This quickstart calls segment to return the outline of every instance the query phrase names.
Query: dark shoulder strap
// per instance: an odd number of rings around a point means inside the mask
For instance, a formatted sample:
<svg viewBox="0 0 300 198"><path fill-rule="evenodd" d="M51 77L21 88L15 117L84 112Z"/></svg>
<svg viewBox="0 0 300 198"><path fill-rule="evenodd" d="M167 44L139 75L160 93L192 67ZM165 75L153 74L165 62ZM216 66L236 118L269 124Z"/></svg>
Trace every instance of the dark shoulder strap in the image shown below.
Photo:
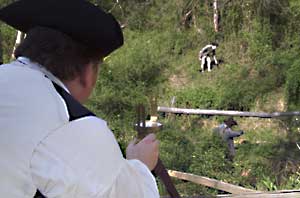
<svg viewBox="0 0 300 198"><path fill-rule="evenodd" d="M66 104L69 115L69 121L72 121L83 117L90 116L95 116L95 114L90 111L82 105L73 97L66 91L61 87L55 83L53 81L53 84L56 90L64 100ZM38 190L37 189L36 193L33 198L47 198Z"/></svg>
<svg viewBox="0 0 300 198"><path fill-rule="evenodd" d="M61 96L64 100L66 104L69 115L69 121L75 120L83 117L90 116L94 116L96 115L82 105L72 96L60 86L53 82L53 84L56 90Z"/></svg>
<svg viewBox="0 0 300 198"><path fill-rule="evenodd" d="M39 190L37 190L37 191L33 198L47 198L45 196L41 194Z"/></svg>

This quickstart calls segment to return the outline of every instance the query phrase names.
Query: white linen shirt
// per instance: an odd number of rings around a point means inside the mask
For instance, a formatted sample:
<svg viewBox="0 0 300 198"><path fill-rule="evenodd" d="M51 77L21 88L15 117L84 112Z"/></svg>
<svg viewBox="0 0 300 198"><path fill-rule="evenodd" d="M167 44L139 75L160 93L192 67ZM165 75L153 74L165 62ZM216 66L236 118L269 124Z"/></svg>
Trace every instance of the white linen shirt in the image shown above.
<svg viewBox="0 0 300 198"><path fill-rule="evenodd" d="M94 116L87 116L70 121L70 117L66 103L53 86L53 81L68 92L64 84L39 65L23 57L12 63L0 66L0 189L0 196L7 198L32 198L38 189L44 195L49 198L158 198L159 194L154 177L145 165L138 160L124 160L116 140L105 121Z"/></svg>

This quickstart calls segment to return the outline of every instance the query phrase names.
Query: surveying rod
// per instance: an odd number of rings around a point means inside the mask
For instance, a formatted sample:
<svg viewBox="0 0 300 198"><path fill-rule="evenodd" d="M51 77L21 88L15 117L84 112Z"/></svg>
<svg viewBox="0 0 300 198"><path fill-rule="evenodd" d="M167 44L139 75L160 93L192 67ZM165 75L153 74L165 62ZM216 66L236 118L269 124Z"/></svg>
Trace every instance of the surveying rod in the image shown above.
<svg viewBox="0 0 300 198"><path fill-rule="evenodd" d="M147 134L151 133L155 133L159 131L162 127L162 124L157 122L157 116L153 115L153 112L154 108L157 109L156 105L155 107L151 106L152 110L152 115L150 119L151 120L146 121L145 118L145 107L142 105L138 105L137 108L137 122L135 126L136 131L137 129L138 135L138 139L140 140L144 138ZM158 161L153 171L152 170L153 175L159 177L162 181L166 189L172 198L180 198L180 196L171 180L171 179L165 167L160 159L158 157Z"/></svg>

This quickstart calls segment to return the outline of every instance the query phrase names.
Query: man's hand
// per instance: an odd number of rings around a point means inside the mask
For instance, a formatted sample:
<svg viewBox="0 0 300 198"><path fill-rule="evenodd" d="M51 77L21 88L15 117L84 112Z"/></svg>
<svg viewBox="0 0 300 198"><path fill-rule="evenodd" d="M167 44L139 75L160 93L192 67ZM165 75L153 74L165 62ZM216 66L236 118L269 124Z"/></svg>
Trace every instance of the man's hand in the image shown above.
<svg viewBox="0 0 300 198"><path fill-rule="evenodd" d="M149 134L144 138L140 141L141 142L136 143L137 140L132 141L128 146L126 150L126 158L129 159L137 159L143 162L149 169L149 170L153 170L157 164L159 152L159 142L156 138L155 134Z"/></svg>

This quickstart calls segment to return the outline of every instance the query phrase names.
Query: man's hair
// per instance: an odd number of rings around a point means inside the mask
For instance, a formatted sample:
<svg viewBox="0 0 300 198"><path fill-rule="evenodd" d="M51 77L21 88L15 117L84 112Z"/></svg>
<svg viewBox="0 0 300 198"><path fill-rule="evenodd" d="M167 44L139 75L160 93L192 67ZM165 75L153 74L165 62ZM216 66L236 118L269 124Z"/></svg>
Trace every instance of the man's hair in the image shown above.
<svg viewBox="0 0 300 198"><path fill-rule="evenodd" d="M217 47L219 46L218 43L214 42L211 42L211 45L213 45Z"/></svg>
<svg viewBox="0 0 300 198"><path fill-rule="evenodd" d="M235 125L239 125L237 123L233 118L234 117L230 117L226 119L225 118L224 122L227 126L231 127Z"/></svg>
<svg viewBox="0 0 300 198"><path fill-rule="evenodd" d="M65 34L56 30L44 27L35 27L28 31L26 37L22 43L18 46L13 55L17 58L23 56L29 58L31 61L36 62L44 67L54 75L61 80L72 80L81 73L84 69L85 65L92 62L97 63L103 57L98 50L88 48L88 47L78 42L73 40L72 38Z"/></svg>

